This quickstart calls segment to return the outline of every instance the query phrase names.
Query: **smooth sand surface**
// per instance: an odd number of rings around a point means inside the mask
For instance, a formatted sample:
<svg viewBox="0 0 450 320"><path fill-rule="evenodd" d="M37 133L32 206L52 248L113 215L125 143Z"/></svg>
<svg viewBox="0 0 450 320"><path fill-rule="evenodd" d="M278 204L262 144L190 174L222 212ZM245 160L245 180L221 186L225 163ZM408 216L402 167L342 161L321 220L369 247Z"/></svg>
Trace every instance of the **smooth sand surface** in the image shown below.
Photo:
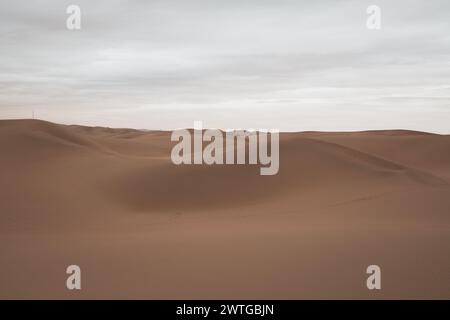
<svg viewBox="0 0 450 320"><path fill-rule="evenodd" d="M170 159L172 144L169 132L58 125L38 120L0 120L0 298L43 298L244 299L361 298L450 298L450 136L398 130L339 133L302 132L282 134L280 138L280 169L277 176L260 176L259 165L230 166L208 165L175 166ZM82 272L82 291L66 290L66 267L72 264L80 265ZM369 291L366 286L366 267L372 264L380 265L382 273L382 291Z"/></svg>

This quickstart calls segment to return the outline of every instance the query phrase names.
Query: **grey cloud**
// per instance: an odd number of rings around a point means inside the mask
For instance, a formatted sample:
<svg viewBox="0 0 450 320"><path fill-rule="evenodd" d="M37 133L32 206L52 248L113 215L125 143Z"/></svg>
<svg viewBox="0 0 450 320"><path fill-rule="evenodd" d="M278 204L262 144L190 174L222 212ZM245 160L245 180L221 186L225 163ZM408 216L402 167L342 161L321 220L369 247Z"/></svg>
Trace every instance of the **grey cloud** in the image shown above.
<svg viewBox="0 0 450 320"><path fill-rule="evenodd" d="M366 28L366 9L373 1L260 1L189 1L183 0L145 1L30 1L19 0L11 3L1 2L0 7L0 117L27 117L32 109L49 120L64 122L166 129L182 126L192 126L192 120L201 120L216 127L255 126L293 130L365 129L382 128L388 126L442 132L449 132L450 108L448 103L450 75L450 2L442 0L422 1L374 1L382 8L382 30L370 31ZM72 3L80 5L82 12L82 30L70 31L65 28L66 7Z"/></svg>

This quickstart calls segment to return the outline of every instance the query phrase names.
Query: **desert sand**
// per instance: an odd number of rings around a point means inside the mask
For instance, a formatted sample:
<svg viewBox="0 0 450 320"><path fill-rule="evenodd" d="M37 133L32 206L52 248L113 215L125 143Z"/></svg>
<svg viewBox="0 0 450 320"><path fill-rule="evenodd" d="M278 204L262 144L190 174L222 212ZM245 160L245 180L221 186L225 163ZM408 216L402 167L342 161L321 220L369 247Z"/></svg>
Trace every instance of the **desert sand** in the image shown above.
<svg viewBox="0 0 450 320"><path fill-rule="evenodd" d="M170 132L59 125L37 120L2 120L0 124L0 298L122 299L308 299L450 298L450 136L400 130L353 132L317 132L283 133L280 137L280 170L276 176L260 176L258 166L209 166L205 165L175 166L170 159ZM82 272L82 291L69 291L66 287L66 267L72 264L80 265ZM366 286L366 267L372 264L380 265L382 273L382 289L369 291Z"/></svg>

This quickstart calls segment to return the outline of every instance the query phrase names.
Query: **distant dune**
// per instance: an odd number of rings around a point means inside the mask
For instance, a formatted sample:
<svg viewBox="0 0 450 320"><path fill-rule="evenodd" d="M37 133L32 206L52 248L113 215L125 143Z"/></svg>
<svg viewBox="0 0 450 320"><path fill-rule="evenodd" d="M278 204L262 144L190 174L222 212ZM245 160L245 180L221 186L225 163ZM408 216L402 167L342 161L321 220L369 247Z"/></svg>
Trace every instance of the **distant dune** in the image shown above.
<svg viewBox="0 0 450 320"><path fill-rule="evenodd" d="M60 125L36 120L0 120L0 253L1 257L0 298L65 298L244 299L358 298L450 298L450 136L403 130L328 133L324 132L283 133L280 137L280 170L276 176L260 176L258 166L174 165L170 159L170 132ZM75 263L82 268L83 289L78 293L65 289L65 267ZM382 290L373 292L366 289L366 266L378 264L382 270Z"/></svg>

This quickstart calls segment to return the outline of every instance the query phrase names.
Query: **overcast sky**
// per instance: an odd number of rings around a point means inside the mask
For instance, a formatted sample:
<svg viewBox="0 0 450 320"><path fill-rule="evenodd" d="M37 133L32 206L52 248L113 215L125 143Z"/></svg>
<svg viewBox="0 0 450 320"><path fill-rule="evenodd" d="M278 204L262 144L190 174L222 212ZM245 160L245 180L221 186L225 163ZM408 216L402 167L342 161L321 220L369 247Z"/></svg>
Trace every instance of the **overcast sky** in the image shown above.
<svg viewBox="0 0 450 320"><path fill-rule="evenodd" d="M330 1L272 0L166 0L156 1L78 0L28 1L0 1L0 118L30 118L34 109L36 117L55 122L153 129L169 129L193 126L194 120L202 120L207 127L232 128L276 128L284 131L323 130L352 130L398 128L450 133L450 0ZM67 30L66 25L66 8L72 4L79 5L82 13L80 30ZM373 3L381 8L381 30L369 30L366 26L368 15L365 10Z"/></svg>

